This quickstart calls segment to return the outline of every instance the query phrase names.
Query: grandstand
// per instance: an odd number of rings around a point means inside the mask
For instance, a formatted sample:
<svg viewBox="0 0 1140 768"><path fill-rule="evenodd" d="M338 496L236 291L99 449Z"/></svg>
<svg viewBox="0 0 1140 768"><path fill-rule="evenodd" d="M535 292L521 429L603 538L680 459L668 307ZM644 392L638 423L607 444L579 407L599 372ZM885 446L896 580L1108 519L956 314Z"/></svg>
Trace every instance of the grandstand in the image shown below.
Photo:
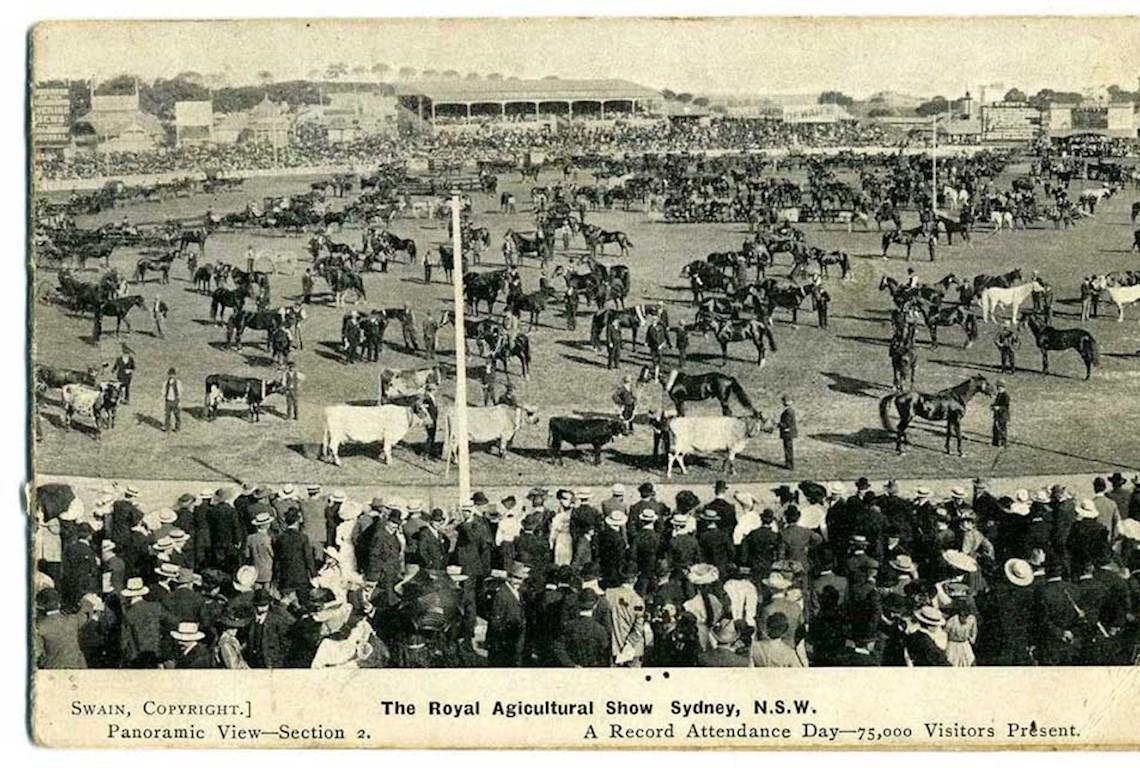
<svg viewBox="0 0 1140 768"><path fill-rule="evenodd" d="M595 119L654 112L660 107L663 98L657 91L628 81L613 79L591 80L542 79L544 80L450 81L399 83L394 87L401 106L432 124L490 120L513 121L536 121L551 117L573 119L580 116Z"/></svg>

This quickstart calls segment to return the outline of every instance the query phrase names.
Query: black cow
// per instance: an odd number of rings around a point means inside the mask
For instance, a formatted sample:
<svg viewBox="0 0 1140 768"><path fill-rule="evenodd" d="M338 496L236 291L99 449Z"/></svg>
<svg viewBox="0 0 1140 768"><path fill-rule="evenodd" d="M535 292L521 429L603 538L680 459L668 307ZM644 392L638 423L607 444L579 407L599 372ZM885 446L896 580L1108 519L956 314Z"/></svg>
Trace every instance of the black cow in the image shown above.
<svg viewBox="0 0 1140 768"><path fill-rule="evenodd" d="M619 435L625 434L625 427L619 419L609 418L551 417L549 421L549 445L552 456L562 465L561 447L564 442L571 446L591 445L594 450L594 465L600 464L601 448Z"/></svg>
<svg viewBox="0 0 1140 768"><path fill-rule="evenodd" d="M284 392L283 384L280 380L267 381L257 378L236 376L224 374L210 374L205 380L204 413L209 421L215 420L220 403L242 400L247 404L247 412L251 422L259 421L262 402L268 395Z"/></svg>
<svg viewBox="0 0 1140 768"><path fill-rule="evenodd" d="M59 389L68 384L82 384L90 386L96 386L96 373L94 368L89 368L85 371L70 369L61 369L43 365L37 367L35 371L35 390L37 394L41 394L48 389Z"/></svg>

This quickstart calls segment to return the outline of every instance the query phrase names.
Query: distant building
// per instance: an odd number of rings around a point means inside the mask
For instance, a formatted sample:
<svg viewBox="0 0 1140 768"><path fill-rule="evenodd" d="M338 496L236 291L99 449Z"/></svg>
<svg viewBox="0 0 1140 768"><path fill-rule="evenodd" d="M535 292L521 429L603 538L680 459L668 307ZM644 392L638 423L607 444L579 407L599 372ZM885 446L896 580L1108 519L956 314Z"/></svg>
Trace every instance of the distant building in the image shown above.
<svg viewBox="0 0 1140 768"><path fill-rule="evenodd" d="M841 106L833 103L827 103L821 104L815 104L796 106L792 105L784 106L782 110L782 118L784 122L791 124L832 124L844 121L849 121L857 119Z"/></svg>
<svg viewBox="0 0 1140 768"><path fill-rule="evenodd" d="M71 113L69 92L67 88L49 88L36 86L32 88L31 101L31 136L33 151L38 154L49 153L61 154L69 145L71 140L70 131Z"/></svg>
<svg viewBox="0 0 1140 768"><path fill-rule="evenodd" d="M925 97L921 97L908 95L892 91L880 91L868 98L868 102L874 102L874 106L899 111L908 111L912 110L929 100Z"/></svg>
<svg viewBox="0 0 1140 768"><path fill-rule="evenodd" d="M252 143L259 144L266 144L276 147L288 146L290 139L292 122L288 114L287 107L274 103L267 96L249 111L246 129L249 133L245 138Z"/></svg>
<svg viewBox="0 0 1140 768"><path fill-rule="evenodd" d="M142 111L139 107L139 96L137 90L134 94L116 95L92 95L91 100L91 110L76 120L74 128L77 143L85 147L102 153L119 152L139 152L153 150L161 144L165 133L161 122L157 116Z"/></svg>
<svg viewBox="0 0 1140 768"><path fill-rule="evenodd" d="M1036 137L1042 128L1042 112L1039 108L1032 106L1025 102L1013 102L1001 101L981 107L982 137L984 141L1029 141Z"/></svg>
<svg viewBox="0 0 1140 768"><path fill-rule="evenodd" d="M206 101L181 101L175 103L175 142L177 146L208 143L213 141L214 116L212 102Z"/></svg>
<svg viewBox="0 0 1140 768"><path fill-rule="evenodd" d="M1060 104L1054 104L1043 114L1043 127L1051 138L1063 138L1070 135L1081 134L1094 134L1110 138L1136 138L1140 132L1140 122L1137 118L1135 106L1129 102L1114 103L1104 101L1091 103L1084 102L1080 106Z"/></svg>
<svg viewBox="0 0 1140 768"><path fill-rule="evenodd" d="M328 104L322 109L319 120L327 129L330 143L352 141L363 137L395 132L397 125L397 102L395 97L386 96L373 91L332 93L328 95Z"/></svg>

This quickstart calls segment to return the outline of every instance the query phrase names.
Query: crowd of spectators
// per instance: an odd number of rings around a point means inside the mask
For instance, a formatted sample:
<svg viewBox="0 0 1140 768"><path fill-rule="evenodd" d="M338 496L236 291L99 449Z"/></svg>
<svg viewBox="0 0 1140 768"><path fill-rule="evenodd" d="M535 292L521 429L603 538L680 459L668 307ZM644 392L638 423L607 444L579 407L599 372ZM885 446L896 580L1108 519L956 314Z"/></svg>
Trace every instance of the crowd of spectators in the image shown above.
<svg viewBox="0 0 1140 768"><path fill-rule="evenodd" d="M297 140L280 147L248 142L161 147L152 151L78 154L66 159L48 156L36 158L36 170L46 179L79 179L165 173L193 173L211 170L225 174L264 169L327 166L351 167L412 157L502 159L519 163L527 152L540 151L551 157L590 154L623 156L628 153L658 153L725 150L736 151L806 147L849 147L882 144L889 137L876 125L852 122L825 124L790 124L779 121L715 118L707 120L620 120L605 124L567 122L555 130L541 123L529 128L486 121L469 131L439 131L432 135L375 136L349 142L331 143L324 139Z"/></svg>
<svg viewBox="0 0 1140 768"><path fill-rule="evenodd" d="M479 491L456 510L430 509L420 500L380 494L367 503L311 485L225 487L180 495L168 505L144 503L134 486L108 486L88 510L65 484L37 488L34 656L38 668L272 668L488 666L919 666L1131 664L1136 658L1140 588L1140 476L1130 483L1118 473L1073 490L1060 484L1000 496L982 478L939 495L920 485L904 496L895 482L782 486L761 498L719 480L705 500L686 488L666 498L650 482L629 490L618 483L599 497L589 489L529 490L524 502L509 494L495 502Z"/></svg>

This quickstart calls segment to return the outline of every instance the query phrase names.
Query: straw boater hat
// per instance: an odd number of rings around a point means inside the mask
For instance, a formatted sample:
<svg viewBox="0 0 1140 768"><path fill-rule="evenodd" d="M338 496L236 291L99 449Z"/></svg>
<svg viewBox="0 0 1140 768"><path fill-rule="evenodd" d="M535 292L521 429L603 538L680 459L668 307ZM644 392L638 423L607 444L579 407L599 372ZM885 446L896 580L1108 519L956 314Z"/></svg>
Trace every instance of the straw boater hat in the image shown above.
<svg viewBox="0 0 1140 768"><path fill-rule="evenodd" d="M730 618L724 618L713 628L713 635L718 645L731 645L739 639L739 634L736 628L734 620Z"/></svg>
<svg viewBox="0 0 1140 768"><path fill-rule="evenodd" d="M509 567L507 575L513 578L525 580L530 574L530 568L524 563L516 561Z"/></svg>
<svg viewBox="0 0 1140 768"><path fill-rule="evenodd" d="M286 484L279 490L278 495L279 498L287 499L291 499L295 497L296 491L295 486L291 484Z"/></svg>
<svg viewBox="0 0 1140 768"><path fill-rule="evenodd" d="M1085 498L1080 501L1077 507L1076 513L1078 518L1085 519L1097 519L1099 514L1091 498Z"/></svg>
<svg viewBox="0 0 1140 768"><path fill-rule="evenodd" d="M418 499L411 499L406 502L406 511L411 514L421 513L424 509L424 505L422 501Z"/></svg>
<svg viewBox="0 0 1140 768"><path fill-rule="evenodd" d="M972 573L977 571L977 563L975 559L969 555L957 550L946 550L942 552L943 559L954 568L962 572Z"/></svg>
<svg viewBox="0 0 1140 768"><path fill-rule="evenodd" d="M689 567L687 574L689 582L695 585L705 585L715 583L719 578L718 570L714 565L706 563L697 563Z"/></svg>
<svg viewBox="0 0 1140 768"><path fill-rule="evenodd" d="M183 530L179 528L172 528L167 537L176 545L189 539L189 535Z"/></svg>
<svg viewBox="0 0 1140 768"><path fill-rule="evenodd" d="M125 490L124 493L125 498L134 498L138 496L140 492L136 487L132 485L128 485Z"/></svg>
<svg viewBox="0 0 1140 768"><path fill-rule="evenodd" d="M575 497L581 500L589 500L591 497L591 492L589 488L584 487L580 487L574 491Z"/></svg>
<svg viewBox="0 0 1140 768"><path fill-rule="evenodd" d="M177 579L181 568L176 564L168 562L162 562L155 570L156 575L158 576L160 580L171 579Z"/></svg>
<svg viewBox="0 0 1140 768"><path fill-rule="evenodd" d="M163 536L154 542L152 549L159 552L169 550L173 548L174 544L173 540L168 536Z"/></svg>
<svg viewBox="0 0 1140 768"><path fill-rule="evenodd" d="M932 496L932 491L928 487L924 486L918 486L915 491L915 496L918 498L928 498Z"/></svg>
<svg viewBox="0 0 1140 768"><path fill-rule="evenodd" d="M939 627L945 625L945 619L941 611L937 608L930 605L926 605L916 610L914 615L918 622L926 626Z"/></svg>
<svg viewBox="0 0 1140 768"><path fill-rule="evenodd" d="M1042 488L1034 491L1031 498L1033 502L1042 503L1048 503L1050 500L1050 495Z"/></svg>
<svg viewBox="0 0 1140 768"><path fill-rule="evenodd" d="M268 511L264 511L259 513L253 518L252 523L255 527L261 527L270 525L274 517Z"/></svg>
<svg viewBox="0 0 1140 768"><path fill-rule="evenodd" d="M606 523L616 528L619 528L625 525L628 521L628 515L618 507L610 510L605 519Z"/></svg>
<svg viewBox="0 0 1140 768"><path fill-rule="evenodd" d="M625 488L623 484L619 483L615 483L611 488L611 492L612 496L617 497L624 497L625 492Z"/></svg>
<svg viewBox="0 0 1140 768"><path fill-rule="evenodd" d="M1118 526L1118 533L1123 538L1134 541L1140 541L1140 520L1136 519L1125 519L1120 522Z"/></svg>
<svg viewBox="0 0 1140 768"><path fill-rule="evenodd" d="M719 521L719 513L714 509L707 507L700 511L700 519L707 521L715 522Z"/></svg>
<svg viewBox="0 0 1140 768"><path fill-rule="evenodd" d="M149 594L150 590L144 583L142 577L132 577L128 579L124 589L120 593L122 597L141 597Z"/></svg>
<svg viewBox="0 0 1140 768"><path fill-rule="evenodd" d="M1005 576L1012 584L1022 587L1028 586L1033 582L1034 578L1033 568L1027 561L1017 558L1011 558L1005 562L1004 567Z"/></svg>
<svg viewBox="0 0 1140 768"><path fill-rule="evenodd" d="M891 568L902 573L913 574L915 567L912 559L909 555L901 554L888 561Z"/></svg>
<svg viewBox="0 0 1140 768"><path fill-rule="evenodd" d="M247 592L252 590L256 582L257 574L257 570L254 566L248 565L244 565L237 569L233 583L234 589L241 592Z"/></svg>
<svg viewBox="0 0 1140 768"><path fill-rule="evenodd" d="M446 573L453 581L458 582L466 581L469 577L469 576L463 573L462 565L450 565L446 567Z"/></svg>
<svg viewBox="0 0 1140 768"><path fill-rule="evenodd" d="M170 636L176 640L189 642L200 641L205 637L205 634L199 630L199 624L196 622L180 622L175 630L170 631Z"/></svg>
<svg viewBox="0 0 1140 768"><path fill-rule="evenodd" d="M201 490L198 495L198 500L203 501L211 499L214 495L214 491L210 489L206 488Z"/></svg>
<svg viewBox="0 0 1140 768"><path fill-rule="evenodd" d="M347 497L344 491L339 489L335 489L329 497L329 501L336 503L342 503L346 501Z"/></svg>
<svg viewBox="0 0 1140 768"><path fill-rule="evenodd" d="M950 494L953 499L963 500L967 498L967 493L964 487L960 486L956 486L951 489Z"/></svg>
<svg viewBox="0 0 1140 768"><path fill-rule="evenodd" d="M792 583L784 573L780 571L773 571L764 579L762 583L774 591L779 592L785 591L791 587Z"/></svg>
<svg viewBox="0 0 1140 768"><path fill-rule="evenodd" d="M844 484L836 481L833 481L828 484L828 490L831 495L842 495L846 492Z"/></svg>
<svg viewBox="0 0 1140 768"><path fill-rule="evenodd" d="M169 508L163 508L158 511L157 516L159 520L162 524L170 524L176 522L177 518L175 511Z"/></svg>
<svg viewBox="0 0 1140 768"><path fill-rule="evenodd" d="M343 521L353 520L359 517L362 512L361 506L353 502L346 502L342 503L338 511L339 518Z"/></svg>
<svg viewBox="0 0 1140 768"><path fill-rule="evenodd" d="M652 523L657 521L659 516L656 511L646 506L639 514L639 520L642 522Z"/></svg>
<svg viewBox="0 0 1140 768"><path fill-rule="evenodd" d="M1015 500L1010 505L1008 511L1009 513L1020 516L1025 516L1029 514L1029 492L1025 489L1019 489L1015 495Z"/></svg>
<svg viewBox="0 0 1140 768"><path fill-rule="evenodd" d="M691 517L685 513L676 513L670 518L671 525L676 528L684 528L689 524Z"/></svg>

